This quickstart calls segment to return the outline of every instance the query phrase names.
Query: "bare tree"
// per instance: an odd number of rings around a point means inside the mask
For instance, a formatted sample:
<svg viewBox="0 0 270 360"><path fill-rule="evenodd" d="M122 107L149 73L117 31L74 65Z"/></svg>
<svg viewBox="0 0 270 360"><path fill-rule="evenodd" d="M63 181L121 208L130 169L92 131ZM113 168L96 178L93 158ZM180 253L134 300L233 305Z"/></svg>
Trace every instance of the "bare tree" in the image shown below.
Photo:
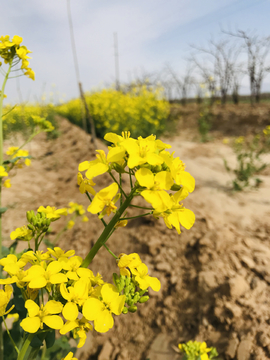
<svg viewBox="0 0 270 360"><path fill-rule="evenodd" d="M186 105L190 90L194 82L194 77L193 79L192 73L194 69L194 64L190 65L191 64L188 64L185 71L183 75L179 75L174 71L170 65L166 65L166 69L172 80L172 84L173 82L178 93L180 97L182 105L184 106Z"/></svg>
<svg viewBox="0 0 270 360"><path fill-rule="evenodd" d="M256 100L257 104L260 100L262 83L265 78L268 74L270 70L270 66L265 64L270 50L270 37L259 37L255 32L239 30L235 32L223 31L223 32L231 36L241 39L244 43L244 47L246 51L248 59L247 64L247 72L250 81L251 103L252 105Z"/></svg>
<svg viewBox="0 0 270 360"><path fill-rule="evenodd" d="M222 39L216 42L211 40L206 48L201 47L191 46L195 49L200 53L203 53L207 55L206 61L211 68L211 72L216 80L214 84L218 86L218 89L212 89L213 85L213 81L210 82L211 91L215 93L219 90L221 98L222 103L226 105L227 97L229 92L232 87L233 81L233 76L237 67L237 58L240 52L240 47L236 48L235 44L232 44L228 39ZM193 56L193 60L201 71L204 79L208 78L207 83L209 83L209 71L210 70L206 71L205 67L203 68L201 63Z"/></svg>
<svg viewBox="0 0 270 360"><path fill-rule="evenodd" d="M130 91L134 89L139 89L143 87L145 87L148 89L152 88L152 87L157 85L158 79L158 74L153 72L152 73L147 71L142 68L141 68L139 72L136 68L133 72L133 77L129 76L129 81L124 84L123 82L121 85L120 90L125 93Z"/></svg>
<svg viewBox="0 0 270 360"><path fill-rule="evenodd" d="M231 92L233 103L237 105L239 102L239 91L241 82L243 77L245 73L243 70L243 64L239 64L234 70L233 72L232 79L232 94Z"/></svg>
<svg viewBox="0 0 270 360"><path fill-rule="evenodd" d="M167 70L167 68L165 68L160 71L158 75L158 82L164 89L165 96L169 102L175 99L175 84L173 80Z"/></svg>
<svg viewBox="0 0 270 360"><path fill-rule="evenodd" d="M215 101L217 94L217 80L214 76L214 73L213 68L209 67L209 63L204 60L199 61L197 57L193 54L191 57L190 61L194 64L197 69L202 80L203 81L195 82L196 89L197 91L197 95L202 93L201 88L202 83L205 86L207 91L210 95L211 103L210 101L211 106Z"/></svg>

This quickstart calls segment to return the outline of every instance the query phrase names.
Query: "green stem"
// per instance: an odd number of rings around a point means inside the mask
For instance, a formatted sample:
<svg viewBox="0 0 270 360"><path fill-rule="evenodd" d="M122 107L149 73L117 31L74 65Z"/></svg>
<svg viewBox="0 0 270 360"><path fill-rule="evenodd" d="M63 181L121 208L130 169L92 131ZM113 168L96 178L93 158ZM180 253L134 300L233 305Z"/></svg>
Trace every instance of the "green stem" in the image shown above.
<svg viewBox="0 0 270 360"><path fill-rule="evenodd" d="M127 198L127 196L121 186L111 172L109 172L110 175L115 182L118 186L121 193L122 194L126 197L124 198Z"/></svg>
<svg viewBox="0 0 270 360"><path fill-rule="evenodd" d="M46 234L47 233L44 233L40 240L38 244L38 249L40 245L44 238Z"/></svg>
<svg viewBox="0 0 270 360"><path fill-rule="evenodd" d="M38 249L38 241L41 234L40 231L36 236L34 240L35 244L35 253Z"/></svg>
<svg viewBox="0 0 270 360"><path fill-rule="evenodd" d="M130 168L129 170L129 176L131 189L133 189L132 176Z"/></svg>
<svg viewBox="0 0 270 360"><path fill-rule="evenodd" d="M139 206L131 204L130 203L130 207L132 207L142 209L149 210L153 210L153 208Z"/></svg>
<svg viewBox="0 0 270 360"><path fill-rule="evenodd" d="M2 118L14 110L17 105L18 104L15 105L8 111L4 114L3 113Z"/></svg>
<svg viewBox="0 0 270 360"><path fill-rule="evenodd" d="M2 316L2 318L6 328L6 330L11 341L17 353L19 354L19 351L10 333L5 320L4 316Z"/></svg>
<svg viewBox="0 0 270 360"><path fill-rule="evenodd" d="M86 257L81 266L86 268L90 264L100 248L105 244L108 239L111 232L120 219L123 213L130 204L134 196L134 194L136 190L136 188L134 188L120 207L117 211L114 216L105 228L100 236Z"/></svg>
<svg viewBox="0 0 270 360"><path fill-rule="evenodd" d="M122 177L120 172L119 174L119 183L121 190L122 188ZM121 191L120 203L120 207L122 205L123 201L123 195Z"/></svg>
<svg viewBox="0 0 270 360"><path fill-rule="evenodd" d="M9 67L7 72L5 75L1 90L0 99L0 166L2 166L3 162L3 104L4 94L6 83L8 79L10 71L11 71L12 61L9 63ZM0 326L0 360L3 360L3 353L4 349L3 340L3 333L2 326ZM2 257L2 213L0 213L0 260ZM0 181L0 209L2 206L2 193L1 195L2 189L2 181ZM0 274L2 274L2 268L0 265Z"/></svg>
<svg viewBox="0 0 270 360"><path fill-rule="evenodd" d="M67 225L69 224L66 224L61 231L60 231L52 242L53 245L55 245L59 239L62 234L66 231L67 231Z"/></svg>
<svg viewBox="0 0 270 360"><path fill-rule="evenodd" d="M24 343L22 348L19 353L18 356L17 360L23 360L27 350L35 334L29 334Z"/></svg>
<svg viewBox="0 0 270 360"><path fill-rule="evenodd" d="M126 220L134 219L142 217L149 215L153 214L151 213L153 212L148 212L150 213L147 213L140 215L132 217L126 217L118 219L121 220L119 221Z"/></svg>
<svg viewBox="0 0 270 360"><path fill-rule="evenodd" d="M33 138L37 135L42 132L41 130L36 132L34 132L31 136L30 134L29 138L16 150L12 155L13 158L15 154L26 145L30 142L31 142Z"/></svg>
<svg viewBox="0 0 270 360"><path fill-rule="evenodd" d="M108 248L106 244L103 244L103 245L110 254L116 259L118 259L118 257Z"/></svg>
<svg viewBox="0 0 270 360"><path fill-rule="evenodd" d="M11 61L7 72L4 78L4 80L2 86L0 98L0 166L2 166L3 162L3 123L2 119L3 109L3 103L5 87L11 69L12 63L12 61ZM2 257L2 215L0 212L0 260ZM2 184L0 181L0 207L2 206L1 197L1 192ZM1 356L3 358L2 350L0 347L0 360L1 360Z"/></svg>
<svg viewBox="0 0 270 360"><path fill-rule="evenodd" d="M4 348L3 339L3 334L2 323L0 326L0 360L4 360L3 357Z"/></svg>
<svg viewBox="0 0 270 360"><path fill-rule="evenodd" d="M30 352L28 353L30 354L26 354L27 358L27 360L36 360L39 352L40 350L40 348L38 348L34 347L36 348L31 348Z"/></svg>
<svg viewBox="0 0 270 360"><path fill-rule="evenodd" d="M68 225L69 221L74 221L75 223L75 219L76 219L78 215L75 213L65 226L63 228L57 235L53 241L52 242L53 245L55 245L59 239L62 234L66 231L68 230Z"/></svg>
<svg viewBox="0 0 270 360"><path fill-rule="evenodd" d="M91 204L92 200L88 192L86 192L86 194ZM107 223L103 220L105 219L101 218L100 219L105 227L107 226ZM100 214L101 213L97 213L98 217Z"/></svg>

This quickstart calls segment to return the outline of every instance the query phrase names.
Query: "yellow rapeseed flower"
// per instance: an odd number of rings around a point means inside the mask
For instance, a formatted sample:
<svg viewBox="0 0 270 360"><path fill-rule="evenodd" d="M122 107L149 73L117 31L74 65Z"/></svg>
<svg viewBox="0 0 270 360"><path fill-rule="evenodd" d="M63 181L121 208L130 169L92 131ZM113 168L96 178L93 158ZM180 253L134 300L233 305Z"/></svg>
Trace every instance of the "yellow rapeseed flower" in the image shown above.
<svg viewBox="0 0 270 360"><path fill-rule="evenodd" d="M81 173L79 172L77 175L77 182L79 186L79 191L83 194L87 192L92 193L90 194L95 195L96 193L96 191L91 187L95 185L97 185L91 180L93 179L84 179Z"/></svg>
<svg viewBox="0 0 270 360"><path fill-rule="evenodd" d="M25 307L28 311L28 317L22 320L20 326L27 332L32 333L36 333L39 329L43 329L43 322L49 327L53 329L57 329L57 330L61 329L63 325L63 321L61 317L55 314L60 314L64 305L60 302L53 300L48 301L45 306L41 305L40 307L32 300L27 300L25 303Z"/></svg>
<svg viewBox="0 0 270 360"><path fill-rule="evenodd" d="M86 301L83 306L82 312L85 318L90 321L94 321L94 326L95 330L102 333L107 331L113 327L114 321L112 314L119 315L121 314L124 306L125 300L125 295L120 295L116 287L110 284L106 284L101 287L100 292L100 298L89 297Z"/></svg>
<svg viewBox="0 0 270 360"><path fill-rule="evenodd" d="M5 168L2 166L0 166L0 177L3 177L8 176L8 173L7 173Z"/></svg>
<svg viewBox="0 0 270 360"><path fill-rule="evenodd" d="M40 206L37 211L37 212L41 212L45 213L47 218L52 220L56 220L60 218L62 216L66 216L67 214L67 209L65 208L57 209L54 207L48 206L45 208L42 206Z"/></svg>
<svg viewBox="0 0 270 360"><path fill-rule="evenodd" d="M161 286L160 282L156 277L152 277L148 275L148 270L147 266L143 263L140 264L140 265L135 268L132 267L131 270L132 273L135 277L135 282L136 280L139 284L140 289L145 290L149 287L151 287L154 291L158 292L159 291Z"/></svg>
<svg viewBox="0 0 270 360"><path fill-rule="evenodd" d="M117 264L120 270L120 273L121 275L130 277L130 272L127 268L131 269L136 268L142 263L142 262L138 254L137 253L133 253L128 255L123 253L122 253L118 256L119 260L118 259Z"/></svg>
<svg viewBox="0 0 270 360"><path fill-rule="evenodd" d="M93 214L98 214L96 213L102 212L101 216L105 216L105 213L109 216L111 212L116 212L117 208L115 205L119 198L120 193L116 196L118 190L118 186L115 182L109 186L103 189L96 194L91 204L88 206L87 211ZM104 207L105 209L103 213L103 211Z"/></svg>
<svg viewBox="0 0 270 360"><path fill-rule="evenodd" d="M10 300L10 298L13 292L13 289L11 285L5 285L5 290L1 289L0 290L0 316L3 316L7 314L13 309L15 305L14 305L7 311L6 312L6 308Z"/></svg>
<svg viewBox="0 0 270 360"><path fill-rule="evenodd" d="M4 181L3 186L7 188L10 188L11 186L11 181L12 180L8 179Z"/></svg>

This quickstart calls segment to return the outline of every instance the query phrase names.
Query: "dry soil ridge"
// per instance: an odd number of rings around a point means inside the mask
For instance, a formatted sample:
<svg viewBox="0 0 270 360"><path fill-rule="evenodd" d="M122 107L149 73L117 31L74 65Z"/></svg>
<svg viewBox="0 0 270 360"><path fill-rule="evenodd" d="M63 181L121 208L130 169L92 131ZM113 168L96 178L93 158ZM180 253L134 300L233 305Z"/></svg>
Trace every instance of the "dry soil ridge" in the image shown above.
<svg viewBox="0 0 270 360"><path fill-rule="evenodd" d="M228 189L229 176L223 167L223 157L233 163L234 157L231 149L220 142L205 144L183 141L178 136L165 140L171 144L176 153L187 164L187 170L196 178L196 189L183 204L196 213L196 222L193 228L178 235L175 230L168 230L161 220L148 219L134 220L126 228L118 230L110 240L110 246L115 253L138 252L149 267L150 274L159 278L163 289L158 293L151 292L151 298L148 303L140 306L137 313L116 318L114 328L104 335L90 332L86 345L77 354L79 359L118 360L139 360L149 358L153 360L181 359L175 350L178 343L192 339L205 340L211 346L216 346L223 359L247 360L252 359L262 360L270 358L270 267L269 222L270 180L268 176L263 176L263 184L259 190L233 195ZM81 161L94 159L94 150L90 142L90 137L77 127L62 119L60 123L61 137L48 141L42 136L33 141L31 148L34 158L32 167L19 170L17 176L12 179L12 187L3 191L3 205L12 205L4 215L4 234L7 245L10 232L25 223L25 212L41 205L64 206L70 201L76 201L88 206L88 199L80 194L76 185L77 167ZM78 224L60 240L59 245L65 249L75 248L77 255L85 256L102 229L102 224L93 216L89 216L91 222ZM101 272L106 281L111 281L110 274L116 270L114 261L106 251L102 249L95 259L92 270ZM96 178L98 185L104 188L107 180ZM62 224L58 222L55 228L61 228ZM100 148L106 148L100 141Z"/></svg>

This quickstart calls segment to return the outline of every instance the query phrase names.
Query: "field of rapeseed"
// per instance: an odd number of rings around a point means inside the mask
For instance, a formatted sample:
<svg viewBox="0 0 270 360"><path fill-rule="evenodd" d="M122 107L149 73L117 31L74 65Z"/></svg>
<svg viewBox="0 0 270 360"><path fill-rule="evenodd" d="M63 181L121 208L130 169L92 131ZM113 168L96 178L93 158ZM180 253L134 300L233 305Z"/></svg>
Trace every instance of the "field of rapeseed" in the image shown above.
<svg viewBox="0 0 270 360"><path fill-rule="evenodd" d="M44 118L54 124L54 128L56 125L54 118L55 114L55 110L53 105L44 105L44 106L32 104L20 104L15 106L8 105L7 104L3 110L3 133L4 139L11 135L15 133L19 133L25 136L30 136L28 135L32 133L33 129L36 125L35 119L38 117Z"/></svg>
<svg viewBox="0 0 270 360"><path fill-rule="evenodd" d="M108 129L113 132L130 131L134 137L143 136L148 136L154 133L159 136L165 129L166 123L169 113L169 103L163 97L162 88L147 89L146 85L134 89L129 92L122 92L111 89L105 89L99 92L90 93L85 97L92 117L95 123L97 136L103 138ZM67 118L73 123L82 126L82 107L80 99L74 99L65 104L61 105L56 108L57 113Z"/></svg>

